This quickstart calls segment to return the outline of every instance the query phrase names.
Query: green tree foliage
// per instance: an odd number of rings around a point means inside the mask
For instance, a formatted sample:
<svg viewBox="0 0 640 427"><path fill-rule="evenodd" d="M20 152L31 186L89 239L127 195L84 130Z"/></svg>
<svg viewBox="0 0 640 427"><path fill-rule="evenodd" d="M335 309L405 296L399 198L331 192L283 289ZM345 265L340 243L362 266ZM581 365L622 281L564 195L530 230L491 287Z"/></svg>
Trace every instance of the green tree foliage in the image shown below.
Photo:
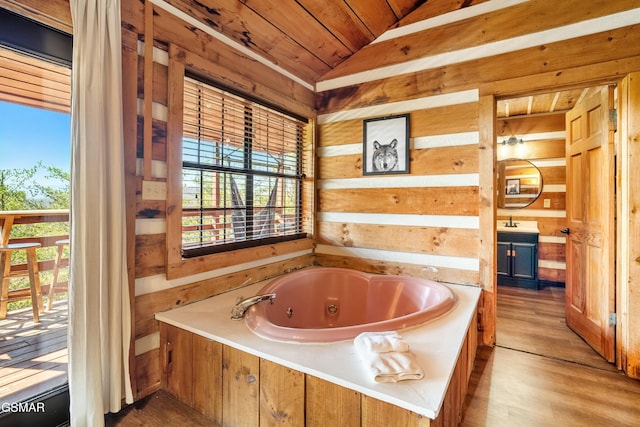
<svg viewBox="0 0 640 427"><path fill-rule="evenodd" d="M46 173L45 178L61 184L57 186L46 186L37 182L33 183L37 193L42 196L49 209L69 209L70 205L70 173L59 168L51 166L44 166Z"/></svg>
<svg viewBox="0 0 640 427"><path fill-rule="evenodd" d="M0 170L0 210L17 210L30 209L31 204L30 199L30 192L29 188L37 171L38 166L27 169L6 169Z"/></svg>
<svg viewBox="0 0 640 427"><path fill-rule="evenodd" d="M70 173L55 167L45 165L40 161L30 168L20 169L0 169L0 211L64 209L69 209L70 203ZM69 231L69 222L46 222L31 224L15 224L11 230L11 239L20 238L53 236L60 237L68 236ZM46 247L37 250L38 261L51 260L56 257L56 247ZM26 260L24 251L14 251L12 255L11 264L24 264ZM22 277L11 281L10 290L28 287L28 281ZM30 299L9 304L9 310L13 310L32 306ZM40 272L41 284L50 283L52 276L50 271Z"/></svg>
<svg viewBox="0 0 640 427"><path fill-rule="evenodd" d="M70 173L55 167L45 165L40 161L31 168L19 169L0 169L0 211L13 210L69 209L69 203ZM40 182L38 178L38 174L43 174L47 184Z"/></svg>

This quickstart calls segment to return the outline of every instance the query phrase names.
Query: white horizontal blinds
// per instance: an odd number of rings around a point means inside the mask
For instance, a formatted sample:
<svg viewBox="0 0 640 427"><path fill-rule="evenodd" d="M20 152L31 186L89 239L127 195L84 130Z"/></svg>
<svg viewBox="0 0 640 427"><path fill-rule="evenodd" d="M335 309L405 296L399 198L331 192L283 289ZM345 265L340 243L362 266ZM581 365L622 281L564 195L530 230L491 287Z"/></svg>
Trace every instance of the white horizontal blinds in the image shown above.
<svg viewBox="0 0 640 427"><path fill-rule="evenodd" d="M183 251L187 257L190 250L204 248L249 241L301 234L301 149L306 124L287 115L225 91L186 77L184 99L183 151Z"/></svg>

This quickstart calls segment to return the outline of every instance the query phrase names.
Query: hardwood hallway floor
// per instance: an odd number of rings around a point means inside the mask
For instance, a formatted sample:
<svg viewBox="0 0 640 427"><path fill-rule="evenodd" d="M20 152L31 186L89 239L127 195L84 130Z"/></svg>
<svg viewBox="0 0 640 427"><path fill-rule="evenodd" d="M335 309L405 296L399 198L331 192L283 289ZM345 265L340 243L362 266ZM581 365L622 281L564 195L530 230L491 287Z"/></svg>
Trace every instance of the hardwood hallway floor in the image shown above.
<svg viewBox="0 0 640 427"><path fill-rule="evenodd" d="M508 287L499 287L498 292L497 346L493 349L480 348L465 403L462 427L497 426L609 426L616 427L640 425L640 381L632 380L623 375L612 365L606 362L566 326L564 319L564 288L547 288L537 291Z"/></svg>

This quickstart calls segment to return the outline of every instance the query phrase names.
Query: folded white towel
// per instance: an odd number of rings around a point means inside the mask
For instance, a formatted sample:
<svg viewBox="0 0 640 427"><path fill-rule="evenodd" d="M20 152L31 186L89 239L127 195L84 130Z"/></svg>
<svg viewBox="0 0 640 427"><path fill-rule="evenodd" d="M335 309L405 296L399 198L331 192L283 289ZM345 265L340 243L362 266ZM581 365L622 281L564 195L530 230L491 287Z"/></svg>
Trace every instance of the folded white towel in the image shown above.
<svg viewBox="0 0 640 427"><path fill-rule="evenodd" d="M393 383L405 380L415 380L422 379L424 374L417 362L413 353L409 352L389 352L385 353L379 353L365 361L369 370L373 375L375 382Z"/></svg>
<svg viewBox="0 0 640 427"><path fill-rule="evenodd" d="M404 352L409 351L409 346L397 332L393 331L386 332L363 332L354 339L354 344L362 350L373 353L400 352Z"/></svg>
<svg viewBox="0 0 640 427"><path fill-rule="evenodd" d="M354 339L354 345L369 372L373 375L373 379L377 382L395 382L412 379L419 379L423 378L424 374L417 362L414 354L409 351L409 346L395 330L388 332L366 332L359 335Z"/></svg>

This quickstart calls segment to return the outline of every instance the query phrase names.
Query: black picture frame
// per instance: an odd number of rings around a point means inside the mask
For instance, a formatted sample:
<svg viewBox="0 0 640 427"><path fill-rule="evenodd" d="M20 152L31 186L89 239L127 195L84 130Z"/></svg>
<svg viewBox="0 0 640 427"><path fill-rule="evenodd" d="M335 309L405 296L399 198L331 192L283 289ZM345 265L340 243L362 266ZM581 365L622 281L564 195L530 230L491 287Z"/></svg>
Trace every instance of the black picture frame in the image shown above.
<svg viewBox="0 0 640 427"><path fill-rule="evenodd" d="M520 179L507 179L506 182L506 194L509 195L519 195L520 193Z"/></svg>
<svg viewBox="0 0 640 427"><path fill-rule="evenodd" d="M409 174L410 130L410 115L406 114L396 115L363 120L363 175Z"/></svg>

